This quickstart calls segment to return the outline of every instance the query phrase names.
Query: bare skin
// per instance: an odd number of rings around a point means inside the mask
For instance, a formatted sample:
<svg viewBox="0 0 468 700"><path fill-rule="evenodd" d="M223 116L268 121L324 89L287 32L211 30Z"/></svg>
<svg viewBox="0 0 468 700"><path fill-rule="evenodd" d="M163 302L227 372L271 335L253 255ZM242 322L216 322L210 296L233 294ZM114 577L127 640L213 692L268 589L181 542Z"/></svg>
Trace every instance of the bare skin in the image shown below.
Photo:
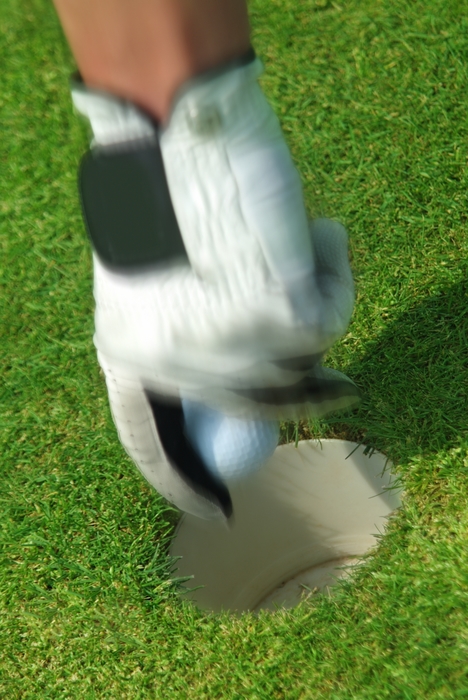
<svg viewBox="0 0 468 700"><path fill-rule="evenodd" d="M188 78L244 54L250 48L250 32L246 0L53 0L58 15L83 79L89 86L102 89L131 100L151 113L161 122L167 121L175 92Z"/></svg>

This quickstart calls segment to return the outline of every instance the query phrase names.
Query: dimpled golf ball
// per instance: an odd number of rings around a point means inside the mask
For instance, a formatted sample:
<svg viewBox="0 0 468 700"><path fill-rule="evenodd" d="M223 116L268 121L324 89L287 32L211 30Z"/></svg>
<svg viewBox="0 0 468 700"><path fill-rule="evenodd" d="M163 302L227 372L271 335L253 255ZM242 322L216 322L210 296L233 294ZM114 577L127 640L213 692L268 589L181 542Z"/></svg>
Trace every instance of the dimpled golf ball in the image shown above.
<svg viewBox="0 0 468 700"><path fill-rule="evenodd" d="M231 417L192 401L184 400L182 404L185 418L185 432L192 445L212 474L221 479L240 479L249 475L261 468L273 453L278 443L279 435L279 425L276 421L260 420L248 420Z"/></svg>

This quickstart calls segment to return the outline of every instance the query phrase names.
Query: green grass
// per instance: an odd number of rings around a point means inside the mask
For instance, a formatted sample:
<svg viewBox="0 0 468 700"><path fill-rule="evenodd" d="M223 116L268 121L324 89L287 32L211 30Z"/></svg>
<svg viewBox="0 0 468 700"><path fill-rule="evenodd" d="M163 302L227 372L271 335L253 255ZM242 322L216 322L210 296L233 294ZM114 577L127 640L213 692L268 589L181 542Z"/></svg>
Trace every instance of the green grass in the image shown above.
<svg viewBox="0 0 468 700"><path fill-rule="evenodd" d="M255 47L267 66L263 84L280 118L302 175L309 211L341 219L348 226L358 300L350 330L330 353L329 363L346 371L363 388L363 406L355 413L300 427L299 435L336 436L359 440L390 455L406 491L405 504L360 570L331 598L316 598L293 611L238 618L206 615L181 602L171 581L166 553L178 515L141 479L117 441L92 343L93 307L90 257L78 206L75 169L86 146L86 133L72 111L66 82L74 66L52 8L46 0L3 0L0 28L2 87L0 94L1 339L0 632L0 698L31 699L247 698L253 700L323 698L335 699L468 698L468 437L467 433L468 341L467 295L468 3L464 0L344 0L253 0L250 6ZM294 438L294 425L287 425L282 438Z"/></svg>

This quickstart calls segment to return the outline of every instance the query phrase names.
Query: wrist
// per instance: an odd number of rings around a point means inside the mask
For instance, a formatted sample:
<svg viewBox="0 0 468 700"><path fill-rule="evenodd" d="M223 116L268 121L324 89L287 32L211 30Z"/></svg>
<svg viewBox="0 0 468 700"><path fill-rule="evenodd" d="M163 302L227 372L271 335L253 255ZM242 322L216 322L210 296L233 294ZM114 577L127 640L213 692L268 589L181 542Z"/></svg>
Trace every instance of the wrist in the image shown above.
<svg viewBox="0 0 468 700"><path fill-rule="evenodd" d="M75 2L68 0L53 0L85 84L90 87L108 92L135 103L162 123L167 119L175 92L190 78L245 53L250 45L250 30L245 0L134 0L130 3L123 0L82 0Z"/></svg>
<svg viewBox="0 0 468 700"><path fill-rule="evenodd" d="M263 67L251 46L244 54L194 76L179 87L170 106L167 122L163 130L170 124L172 132L176 132L181 139L188 133L193 139L198 133L201 138L211 135L214 124L210 124L210 116L219 119L224 128L234 124L239 129L246 121L251 127L255 121L256 103L261 95L261 102L265 103L263 95L256 89L248 100L251 109L246 109L245 98L245 87L251 88L263 71ZM84 82L82 75L78 72L71 76L70 85L73 102L77 112L88 120L93 135L92 146L105 146L145 139L153 140L162 129L160 124L153 115L121 95L91 87ZM244 87L243 101L238 91ZM243 104L239 107L240 100Z"/></svg>

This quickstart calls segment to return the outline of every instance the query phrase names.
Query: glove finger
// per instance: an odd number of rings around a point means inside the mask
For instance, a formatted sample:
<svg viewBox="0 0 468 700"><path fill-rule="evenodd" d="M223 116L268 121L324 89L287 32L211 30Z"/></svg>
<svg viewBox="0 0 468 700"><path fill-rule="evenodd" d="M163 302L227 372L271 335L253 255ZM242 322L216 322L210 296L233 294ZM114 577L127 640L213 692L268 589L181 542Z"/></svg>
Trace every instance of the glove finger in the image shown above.
<svg viewBox="0 0 468 700"><path fill-rule="evenodd" d="M357 386L343 373L319 366L312 369L298 381L286 386L264 386L241 389L233 389L233 393L238 394L249 405L252 413L279 419L301 419L311 417L322 417L336 411L347 410L356 406L360 401L360 392Z"/></svg>
<svg viewBox="0 0 468 700"><path fill-rule="evenodd" d="M168 500L182 510L205 519L224 519L232 514L232 505L228 490L223 483L212 475L191 446L184 432L183 412L180 405L167 403L153 392L144 390L139 381L117 376L110 365L104 362L102 366L105 373L111 411L122 445L147 481Z"/></svg>

